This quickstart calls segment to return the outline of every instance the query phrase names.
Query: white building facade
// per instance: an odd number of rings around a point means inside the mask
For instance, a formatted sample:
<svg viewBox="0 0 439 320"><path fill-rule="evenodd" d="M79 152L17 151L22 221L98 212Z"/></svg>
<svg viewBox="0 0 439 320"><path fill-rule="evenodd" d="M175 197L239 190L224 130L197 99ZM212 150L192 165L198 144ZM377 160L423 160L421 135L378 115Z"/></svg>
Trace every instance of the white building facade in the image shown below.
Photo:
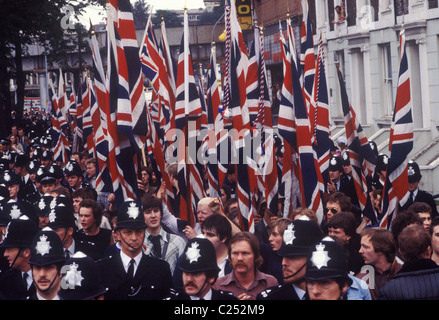
<svg viewBox="0 0 439 320"><path fill-rule="evenodd" d="M347 18L343 22L333 23L337 18L334 8L341 0L315 0L316 16L316 32L313 43L317 46L321 34L325 45L326 67L330 105L332 138L344 134L344 122L335 62L338 61L343 74L350 102L358 117L369 139L377 143L379 152L388 154L388 141L396 94L399 68L399 32L404 27L411 84L412 111L414 124L414 147L409 157L420 165L423 176L420 187L435 194L439 192L439 183L433 183L439 179L439 16L438 0L345 0L345 10Z"/></svg>

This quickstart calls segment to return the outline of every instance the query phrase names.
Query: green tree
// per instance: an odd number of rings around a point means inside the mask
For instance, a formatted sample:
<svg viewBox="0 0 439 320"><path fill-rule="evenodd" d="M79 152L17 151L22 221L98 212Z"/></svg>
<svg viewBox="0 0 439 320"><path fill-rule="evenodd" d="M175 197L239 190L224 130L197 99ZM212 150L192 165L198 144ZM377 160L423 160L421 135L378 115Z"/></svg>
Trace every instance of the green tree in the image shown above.
<svg viewBox="0 0 439 320"><path fill-rule="evenodd" d="M150 5L144 0L136 0L133 6L133 17L136 30L141 29L145 29L151 9Z"/></svg>
<svg viewBox="0 0 439 320"><path fill-rule="evenodd" d="M154 27L155 28L156 28L160 27L162 18L164 20L166 27L178 27L183 25L183 19L176 11L170 10L157 10L155 14L152 18L152 23Z"/></svg>
<svg viewBox="0 0 439 320"><path fill-rule="evenodd" d="M0 0L0 40L0 121L7 120L13 106L17 112L17 116L21 118L24 102L25 77L22 65L22 57L26 54L24 50L27 45L36 42L43 46L44 50L43 54L47 55L49 62L67 63L67 53L79 46L72 35L81 28L75 28L74 23L72 29L63 27L62 22L66 20L66 8L72 8L73 17L78 16L90 5L105 5L106 0L78 0L74 1L62 0ZM17 103L14 107L10 97L9 86L9 81L12 77L17 83ZM7 128L7 123L3 122L0 127Z"/></svg>

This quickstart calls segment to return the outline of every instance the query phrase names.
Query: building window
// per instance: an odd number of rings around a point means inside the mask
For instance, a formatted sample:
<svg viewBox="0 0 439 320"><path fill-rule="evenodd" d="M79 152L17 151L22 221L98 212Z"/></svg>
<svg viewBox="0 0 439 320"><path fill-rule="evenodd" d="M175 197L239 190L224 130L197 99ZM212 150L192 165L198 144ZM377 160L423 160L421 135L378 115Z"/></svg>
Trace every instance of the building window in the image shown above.
<svg viewBox="0 0 439 320"><path fill-rule="evenodd" d="M346 18L348 26L355 26L356 24L357 12L357 8L356 1L347 1L346 5Z"/></svg>
<svg viewBox="0 0 439 320"><path fill-rule="evenodd" d="M353 96L353 107L361 123L367 123L367 114L366 95L364 61L364 56L360 49L354 49L351 56L352 64L352 78L351 85Z"/></svg>
<svg viewBox="0 0 439 320"><path fill-rule="evenodd" d="M407 41L406 43L407 47L406 48L408 60L408 64L410 77L411 95L411 99L412 107L414 111L412 112L414 128L423 128L423 113L422 96L421 77L420 60L419 45L414 41Z"/></svg>
<svg viewBox="0 0 439 320"><path fill-rule="evenodd" d="M408 0L397 0L395 1L396 9L396 15L399 16L403 15L408 14Z"/></svg>
<svg viewBox="0 0 439 320"><path fill-rule="evenodd" d="M330 31L334 31L334 24L332 23L331 22L335 20L334 0L328 0L328 19L326 20L330 22L329 27L330 25Z"/></svg>
<svg viewBox="0 0 439 320"><path fill-rule="evenodd" d="M391 117L393 113L394 104L393 99L392 70L392 66L390 44L386 44L380 45L379 49L380 53L380 79L381 87L380 85L381 97L381 104L384 108L381 108L381 115L387 117Z"/></svg>
<svg viewBox="0 0 439 320"><path fill-rule="evenodd" d="M429 9L438 8L438 0L429 0Z"/></svg>
<svg viewBox="0 0 439 320"><path fill-rule="evenodd" d="M379 17L379 0L370 0L370 5L373 9L374 19L373 21L378 21Z"/></svg>

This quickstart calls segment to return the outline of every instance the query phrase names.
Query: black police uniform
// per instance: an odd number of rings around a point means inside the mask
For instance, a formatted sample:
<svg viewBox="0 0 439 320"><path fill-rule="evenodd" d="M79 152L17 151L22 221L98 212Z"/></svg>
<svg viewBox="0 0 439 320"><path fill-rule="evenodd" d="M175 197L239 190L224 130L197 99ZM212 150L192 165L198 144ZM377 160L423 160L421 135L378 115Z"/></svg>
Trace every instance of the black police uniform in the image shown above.
<svg viewBox="0 0 439 320"><path fill-rule="evenodd" d="M32 242L38 231L38 225L27 217L23 216L17 219L13 219L8 225L8 232L6 237L0 245L3 248L20 248L20 250L32 247ZM0 278L0 291L6 300L25 300L27 297L35 292L35 287L33 284L27 289L24 284L23 276L21 271L17 269L11 268Z"/></svg>
<svg viewBox="0 0 439 320"><path fill-rule="evenodd" d="M220 269L217 264L216 253L214 246L208 239L195 237L197 238L190 239L187 243L184 251L180 258L180 264L176 267L183 272L189 273L212 272L212 275L217 276ZM210 300L237 300L237 297L233 293L226 291L211 289L212 295ZM184 289L179 289L179 292L172 290L169 296L164 300L191 300L191 297L186 293ZM203 286L206 284L206 281Z"/></svg>
<svg viewBox="0 0 439 320"><path fill-rule="evenodd" d="M295 290L292 284L284 284L276 287L272 287L265 290L264 290L257 295L256 300L300 300L300 299ZM304 300L309 300L309 297L307 293L305 293Z"/></svg>
<svg viewBox="0 0 439 320"><path fill-rule="evenodd" d="M64 254L63 245L61 240L57 233L50 228L46 227L39 232L35 237L31 249L31 255L29 260L29 264L33 266L43 267L48 266L54 264L60 268L64 264L66 260ZM28 300L41 300L38 298L37 291L29 296ZM50 284L53 285L53 282Z"/></svg>
<svg viewBox="0 0 439 320"><path fill-rule="evenodd" d="M238 300L238 298L230 292L226 291L211 289L212 291L212 295L211 300ZM173 290L171 290L171 294L164 300L191 300L190 296L185 293L184 291L180 292L176 292Z"/></svg>
<svg viewBox="0 0 439 320"><path fill-rule="evenodd" d="M276 252L282 257L305 257L309 258L311 252L314 244L321 240L323 233L315 222L311 222L309 218L304 216L290 223L285 230L283 236L281 248ZM301 300L293 287L293 284L285 282L284 284L268 288L262 291L257 295L256 300ZM309 267L309 261L301 268ZM308 295L305 293L304 299L308 299ZM295 273L301 272L300 270Z"/></svg>
<svg viewBox="0 0 439 320"><path fill-rule="evenodd" d="M108 290L105 295L105 300L161 300L169 295L172 284L172 279L169 264L164 261L144 255L143 250L139 254L142 256L133 279L131 279L125 270L120 253L103 259L98 261L98 265L102 278L103 284ZM118 210L116 230L121 228L138 229L146 229L146 225L141 208L137 206L136 202L132 200L128 200L119 206Z"/></svg>
<svg viewBox="0 0 439 320"><path fill-rule="evenodd" d="M431 214L432 218L433 218L439 215L437 208L436 203L433 197L429 192L422 190L418 188L416 196L413 200L409 199L404 205L405 206L400 206L400 210L406 210L415 202L422 202L426 203L430 206L432 210ZM419 166L415 161L409 161L408 166L408 175L409 183L412 182L420 181L422 177Z"/></svg>

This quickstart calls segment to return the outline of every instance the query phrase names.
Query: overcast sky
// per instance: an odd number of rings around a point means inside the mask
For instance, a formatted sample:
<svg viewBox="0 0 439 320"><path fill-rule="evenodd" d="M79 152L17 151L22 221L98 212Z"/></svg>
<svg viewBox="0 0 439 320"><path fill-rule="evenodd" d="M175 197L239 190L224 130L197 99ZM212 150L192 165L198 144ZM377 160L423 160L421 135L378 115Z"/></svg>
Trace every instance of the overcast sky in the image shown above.
<svg viewBox="0 0 439 320"><path fill-rule="evenodd" d="M153 10L183 10L186 1L188 9L193 9L204 8L204 4L203 0L145 0L149 5L153 7ZM93 24L97 24L102 21L105 21L105 10L99 7L94 7L90 6L90 7L80 20L84 24L87 26L89 25L89 20L90 18ZM131 4L135 2L135 0L131 0Z"/></svg>

